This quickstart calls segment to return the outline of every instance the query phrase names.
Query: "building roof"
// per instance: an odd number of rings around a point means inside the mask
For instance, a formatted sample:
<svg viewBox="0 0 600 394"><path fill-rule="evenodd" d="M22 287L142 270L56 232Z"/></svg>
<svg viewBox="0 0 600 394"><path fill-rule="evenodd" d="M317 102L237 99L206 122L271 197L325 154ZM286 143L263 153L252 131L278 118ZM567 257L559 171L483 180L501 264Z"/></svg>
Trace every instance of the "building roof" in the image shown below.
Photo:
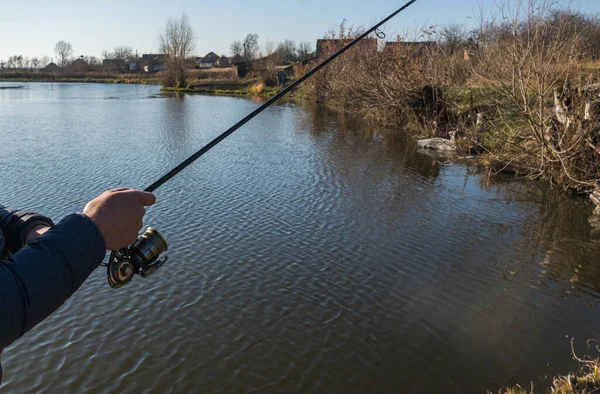
<svg viewBox="0 0 600 394"><path fill-rule="evenodd" d="M164 59L165 55L163 54L142 54L142 61L161 61Z"/></svg>
<svg viewBox="0 0 600 394"><path fill-rule="evenodd" d="M59 66L53 62L52 62L48 64L43 68L43 70L54 69L59 68Z"/></svg>
<svg viewBox="0 0 600 394"><path fill-rule="evenodd" d="M205 56L200 59L200 62L210 63L214 63L215 62L220 58L216 53L212 52L210 52Z"/></svg>
<svg viewBox="0 0 600 394"><path fill-rule="evenodd" d="M239 54L235 54L230 60L230 63L235 65L238 64L244 63L244 61L243 57Z"/></svg>

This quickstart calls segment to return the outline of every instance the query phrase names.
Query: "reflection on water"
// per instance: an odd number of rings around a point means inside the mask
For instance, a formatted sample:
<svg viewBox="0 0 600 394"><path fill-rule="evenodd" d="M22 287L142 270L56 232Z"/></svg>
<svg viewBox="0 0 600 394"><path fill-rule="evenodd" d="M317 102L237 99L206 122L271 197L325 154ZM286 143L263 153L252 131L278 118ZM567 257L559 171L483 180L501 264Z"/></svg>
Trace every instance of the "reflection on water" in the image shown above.
<svg viewBox="0 0 600 394"><path fill-rule="evenodd" d="M488 179L471 174L465 166L448 163L417 151L416 146L396 134L359 123L340 112L306 103L286 102L269 109L157 191L158 203L147 214L147 223L159 229L170 241L169 263L147 281L139 279L119 292L108 288L102 270L97 270L67 305L3 353L6 392L172 393L193 392L438 393L495 391L506 383L528 384L548 374L564 373L572 368L569 339L574 336L582 346L600 327L598 316L600 241L587 222L591 209L584 201L566 198L540 184L505 178ZM33 208L56 218L78 209L105 188L122 186L145 187L260 104L246 99L201 96L163 97L155 86L28 84L21 90L0 90L0 139L7 142L0 157L2 202L11 206Z"/></svg>

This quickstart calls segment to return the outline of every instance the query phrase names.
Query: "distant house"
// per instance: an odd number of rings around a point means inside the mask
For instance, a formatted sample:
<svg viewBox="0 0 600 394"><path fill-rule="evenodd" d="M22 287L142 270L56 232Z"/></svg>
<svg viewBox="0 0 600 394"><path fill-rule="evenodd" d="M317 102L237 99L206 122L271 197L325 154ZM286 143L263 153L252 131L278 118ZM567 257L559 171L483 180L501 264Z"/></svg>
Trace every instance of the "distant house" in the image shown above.
<svg viewBox="0 0 600 394"><path fill-rule="evenodd" d="M229 67L230 65L230 61L226 56L222 56L216 61L215 66L218 67Z"/></svg>
<svg viewBox="0 0 600 394"><path fill-rule="evenodd" d="M119 63L117 59L103 59L102 63L102 67L105 69L110 70L117 70L119 67L118 63Z"/></svg>
<svg viewBox="0 0 600 394"><path fill-rule="evenodd" d="M412 55L418 57L433 53L437 48L437 43L433 41L418 41L414 42L398 41L393 42L385 42L384 53L394 53L398 51L403 51L408 52Z"/></svg>
<svg viewBox="0 0 600 394"><path fill-rule="evenodd" d="M353 41L352 39L318 39L317 44L316 57L318 57L330 55L344 46ZM358 48L359 46L363 51L367 51L376 52L378 49L378 40L375 38L366 38L356 44Z"/></svg>
<svg viewBox="0 0 600 394"><path fill-rule="evenodd" d="M241 64L245 63L243 58L241 55L237 54L230 59L230 64L233 66L237 66Z"/></svg>
<svg viewBox="0 0 600 394"><path fill-rule="evenodd" d="M88 71L89 67L89 64L82 58L78 58L69 65L68 67L73 70L78 71Z"/></svg>
<svg viewBox="0 0 600 394"><path fill-rule="evenodd" d="M166 55L162 54L142 54L141 63L141 67L144 72L150 72L148 73L162 71L166 69L165 59Z"/></svg>
<svg viewBox="0 0 600 394"><path fill-rule="evenodd" d="M212 68L219 59L220 57L216 54L214 52L210 52L205 56L201 58L196 58L198 67L201 68Z"/></svg>
<svg viewBox="0 0 600 394"><path fill-rule="evenodd" d="M51 62L43 68L42 67L42 71L47 72L54 72L58 70L59 68L59 66L53 62Z"/></svg>

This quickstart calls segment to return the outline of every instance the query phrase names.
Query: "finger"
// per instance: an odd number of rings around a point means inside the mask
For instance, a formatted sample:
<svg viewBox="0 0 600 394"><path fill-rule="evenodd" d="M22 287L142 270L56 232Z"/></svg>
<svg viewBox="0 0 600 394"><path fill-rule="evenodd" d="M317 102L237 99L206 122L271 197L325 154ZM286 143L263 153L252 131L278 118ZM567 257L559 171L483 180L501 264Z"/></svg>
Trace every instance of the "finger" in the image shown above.
<svg viewBox="0 0 600 394"><path fill-rule="evenodd" d="M144 206L149 206L153 205L156 201L156 197L151 193L136 190L132 190L134 191L130 191L137 197L139 202Z"/></svg>
<svg viewBox="0 0 600 394"><path fill-rule="evenodd" d="M118 192L130 190L129 188L114 188L116 189L112 189L109 191L114 192Z"/></svg>
<svg viewBox="0 0 600 394"><path fill-rule="evenodd" d="M144 207L140 206L139 205L136 209L138 216L141 218L145 215L146 211L146 209Z"/></svg>

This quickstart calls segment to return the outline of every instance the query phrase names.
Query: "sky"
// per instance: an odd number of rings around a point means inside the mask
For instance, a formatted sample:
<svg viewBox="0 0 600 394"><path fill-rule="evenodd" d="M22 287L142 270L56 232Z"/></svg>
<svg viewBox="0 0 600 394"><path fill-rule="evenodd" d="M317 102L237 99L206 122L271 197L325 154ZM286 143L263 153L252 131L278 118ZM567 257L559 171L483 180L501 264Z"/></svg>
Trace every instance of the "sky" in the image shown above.
<svg viewBox="0 0 600 394"><path fill-rule="evenodd" d="M260 43L263 47L267 41L278 42L287 39L313 42L346 19L349 25L368 27L401 6L407 0L306 0L302 1L278 0L118 0L91 1L87 0L0 0L0 60L5 60L12 55L56 57L53 49L56 42L62 40L72 43L75 57L82 55L100 57L103 50L110 50L117 46L129 46L139 53L156 53L158 44L158 35L169 18L178 18L182 12L187 12L196 37L195 55L202 56L211 51L221 54L229 54L229 45L235 40L241 40L249 33L258 34ZM417 37L422 28L453 23L474 25L474 16L479 14L480 6L490 8L496 0L419 0L382 29L390 39L398 35ZM600 0L578 0L573 7L584 12L600 13ZM555 0L561 4L574 3L568 0Z"/></svg>

